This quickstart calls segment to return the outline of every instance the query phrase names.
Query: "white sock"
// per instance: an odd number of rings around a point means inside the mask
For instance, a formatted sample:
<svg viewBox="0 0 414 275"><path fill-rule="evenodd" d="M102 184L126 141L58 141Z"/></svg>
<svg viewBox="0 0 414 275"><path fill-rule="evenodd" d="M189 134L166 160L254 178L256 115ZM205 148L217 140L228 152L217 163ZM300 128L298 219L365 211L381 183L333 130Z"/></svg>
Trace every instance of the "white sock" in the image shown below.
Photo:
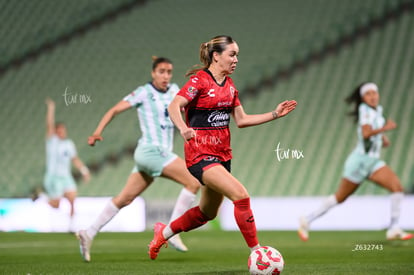
<svg viewBox="0 0 414 275"><path fill-rule="evenodd" d="M191 208L196 198L196 194L194 194L185 188L183 188L180 193L178 197L175 205L170 219L170 223L182 215L189 209ZM165 239L168 239L175 235L168 224L164 229L162 233Z"/></svg>
<svg viewBox="0 0 414 275"><path fill-rule="evenodd" d="M168 224L164 229L162 233L164 238L167 240L173 236L175 235L170 226Z"/></svg>
<svg viewBox="0 0 414 275"><path fill-rule="evenodd" d="M401 203L404 196L403 192L395 192L391 194L391 219L390 228L394 228L399 226L399 222L401 207Z"/></svg>
<svg viewBox="0 0 414 275"><path fill-rule="evenodd" d="M322 204L318 209L310 214L306 217L307 221L310 223L317 218L323 215L324 214L333 207L337 205L338 203L335 195L330 195Z"/></svg>
<svg viewBox="0 0 414 275"><path fill-rule="evenodd" d="M108 223L119 211L120 209L114 204L112 200L110 200L106 205L102 212L100 214L95 221L86 231L88 236L92 239L94 238L96 234L100 231L102 227Z"/></svg>
<svg viewBox="0 0 414 275"><path fill-rule="evenodd" d="M171 216L170 221L171 222L173 221L182 215L189 209L191 208L197 196L185 188L183 188L180 193L178 197Z"/></svg>
<svg viewBox="0 0 414 275"><path fill-rule="evenodd" d="M76 232L76 226L75 219L75 215L71 216L69 218L69 229L68 227L69 232Z"/></svg>

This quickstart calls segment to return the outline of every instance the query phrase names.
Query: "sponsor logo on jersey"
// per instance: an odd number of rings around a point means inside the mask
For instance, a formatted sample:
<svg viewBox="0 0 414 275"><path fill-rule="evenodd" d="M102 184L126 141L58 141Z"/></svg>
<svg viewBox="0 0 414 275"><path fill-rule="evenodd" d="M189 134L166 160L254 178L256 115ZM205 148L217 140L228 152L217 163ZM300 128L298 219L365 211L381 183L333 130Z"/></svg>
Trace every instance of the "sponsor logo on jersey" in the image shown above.
<svg viewBox="0 0 414 275"><path fill-rule="evenodd" d="M160 127L162 130L169 129L173 129L174 127L174 125L160 125Z"/></svg>
<svg viewBox="0 0 414 275"><path fill-rule="evenodd" d="M230 102L218 102L217 105L218 107L222 107L225 106L223 107L229 106L233 105L232 104L231 100Z"/></svg>
<svg viewBox="0 0 414 275"><path fill-rule="evenodd" d="M190 86L190 88L189 86L187 90L187 94L190 98L194 99L193 98L197 95L198 91L195 87Z"/></svg>
<svg viewBox="0 0 414 275"><path fill-rule="evenodd" d="M222 111L217 110L212 112L211 113L208 117L207 121L209 122L211 126L215 127L226 126L229 124L230 116L228 112Z"/></svg>
<svg viewBox="0 0 414 275"><path fill-rule="evenodd" d="M219 159L217 157L213 156L208 156L204 158L203 159L203 160L211 162L219 162Z"/></svg>
<svg viewBox="0 0 414 275"><path fill-rule="evenodd" d="M230 113L233 108L223 108L219 110L203 109L190 109L188 113L190 125L191 127L200 128L220 127L224 127L224 128L228 127L230 120Z"/></svg>
<svg viewBox="0 0 414 275"><path fill-rule="evenodd" d="M207 94L211 97L215 97L215 90L214 89L210 89Z"/></svg>

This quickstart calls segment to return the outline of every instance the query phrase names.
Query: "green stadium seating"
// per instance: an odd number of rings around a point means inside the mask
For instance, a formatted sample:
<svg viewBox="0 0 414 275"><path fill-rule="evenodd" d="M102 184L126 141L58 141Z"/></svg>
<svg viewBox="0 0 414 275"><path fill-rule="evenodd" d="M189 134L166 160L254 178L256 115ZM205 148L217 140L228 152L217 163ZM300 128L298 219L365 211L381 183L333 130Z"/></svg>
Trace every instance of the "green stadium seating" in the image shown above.
<svg viewBox="0 0 414 275"><path fill-rule="evenodd" d="M409 111L412 100L410 81L409 45L413 44L411 31L414 24L411 12L371 33L319 62L312 63L288 78L278 80L276 86L266 87L259 85L262 80L273 76L350 33L373 18L381 17L387 10L396 8L403 1L377 0L362 1L320 0L312 1L290 0L253 2L245 0L227 1L211 0L209 6L219 6L212 21L204 1L146 1L146 3L94 27L27 62L0 75L0 100L2 126L0 149L1 154L0 197L25 197L42 184L44 168L44 133L45 99L48 95L57 102L57 120L66 122L70 136L76 144L80 157L88 163L105 163L99 173L95 174L90 184L80 186L80 195L96 196L113 195L119 192L131 169L132 159L128 154L114 165L103 161L108 155L120 155L125 147L134 146L140 134L135 111L131 110L116 118L104 133L105 141L92 148L86 144L87 137L92 133L105 111L138 86L150 80L151 55L166 56L173 60L175 68L173 80L181 86L185 81L184 72L198 62L198 45L213 36L220 34L231 34L240 45L239 66L233 78L241 94L246 111L252 113L271 110L276 103L287 98L298 99L299 105L294 114L280 121L250 129L233 129L234 173L248 188L253 196L320 195L332 192L337 186L343 161L355 142L355 127L345 117L346 107L342 99L358 82L368 79L377 81L383 91L384 107L401 126L390 138L397 140L384 156L401 177L404 184L408 184L413 154L404 154L407 147L412 149L409 126L411 112L397 112L402 105ZM51 1L20 1L1 4L0 14L3 21L0 31L2 38L0 64L42 45L131 1L73 1L65 7ZM174 197L179 187L159 178L157 184L161 187L149 188L144 196L155 198ZM276 161L274 151L279 141L284 146L303 150L306 158L299 160ZM65 90L78 96L77 103L67 105L64 99ZM382 193L378 188L364 185L360 193ZM177 152L182 156L182 140L177 136L175 146ZM89 95L92 101L87 104L79 102L80 95ZM243 94L253 86L254 94ZM261 146L252 146L253 140Z"/></svg>

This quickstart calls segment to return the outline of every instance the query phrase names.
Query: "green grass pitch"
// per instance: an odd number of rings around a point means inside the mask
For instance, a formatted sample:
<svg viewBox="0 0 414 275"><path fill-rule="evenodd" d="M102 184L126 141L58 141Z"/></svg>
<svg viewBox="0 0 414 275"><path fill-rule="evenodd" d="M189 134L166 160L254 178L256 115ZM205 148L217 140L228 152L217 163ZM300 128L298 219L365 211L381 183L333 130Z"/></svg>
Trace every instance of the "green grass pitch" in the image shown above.
<svg viewBox="0 0 414 275"><path fill-rule="evenodd" d="M162 249L157 260L149 260L147 253L147 245L152 238L152 232L134 233L101 233L95 238L91 254L92 260L89 264L82 261L79 253L78 242L74 235L62 233L26 233L22 232L0 233L0 274L147 274L247 274L247 260L249 252L239 232L224 232L216 230L199 230L182 234L183 239L189 248L189 252L181 253L170 248ZM261 244L275 247L282 252L285 260L284 274L414 274L414 241L385 241L385 231L360 231L356 232L330 231L319 231L311 232L311 239L305 243L298 239L296 232L290 231L262 231L258 233Z"/></svg>

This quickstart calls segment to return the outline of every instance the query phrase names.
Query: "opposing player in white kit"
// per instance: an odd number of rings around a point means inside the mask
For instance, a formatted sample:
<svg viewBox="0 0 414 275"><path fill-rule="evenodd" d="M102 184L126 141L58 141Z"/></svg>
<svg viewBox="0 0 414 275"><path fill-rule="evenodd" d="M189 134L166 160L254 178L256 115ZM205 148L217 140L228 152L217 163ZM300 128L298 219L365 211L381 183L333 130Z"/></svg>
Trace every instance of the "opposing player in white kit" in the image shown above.
<svg viewBox="0 0 414 275"><path fill-rule="evenodd" d="M134 154L135 165L124 187L120 193L109 201L97 219L88 229L77 232L80 243L80 248L83 259L88 262L90 261L90 249L93 239L102 227L106 224L118 213L120 209L128 205L138 196L153 182L154 178L159 176L171 179L184 186L178 198L172 214L171 219L175 219L191 207L195 199L200 186L198 182L187 169L184 160L172 152L173 143L174 127L168 115L167 108L179 89L176 84L170 84L173 68L172 62L166 58L154 58L152 70L152 81L138 88L114 106L104 115L94 133L88 140L89 145L94 146L96 141L103 141L102 132L112 119L119 114L131 108L137 109L142 134ZM170 239L170 244L179 251L187 251L187 247L182 242L177 234L178 238Z"/></svg>
<svg viewBox="0 0 414 275"><path fill-rule="evenodd" d="M67 130L65 124L61 123L55 123L55 102L48 97L46 100L47 109L46 120L46 173L44 179L44 188L49 199L49 204L54 208L59 208L61 198L64 197L70 202L70 216L71 220L69 228L69 231L74 231L73 224L73 217L75 212L74 208L74 204L77 194L77 187L71 172L71 162L78 169L83 176L84 181L88 182L90 178L89 170L80 159L77 154L76 148L72 140L67 137Z"/></svg>
<svg viewBox="0 0 414 275"><path fill-rule="evenodd" d="M328 197L323 203L320 208L306 216L300 218L300 226L298 232L299 236L303 241L307 241L309 237L309 225L316 219L324 214L334 206L345 201L359 186L366 178L391 192L391 220L390 225L386 233L386 238L390 240L394 239L407 240L413 238L413 234L405 232L399 227L400 209L400 205L403 198L403 188L398 177L384 161L380 159L380 154L381 148L389 146L390 142L383 132L396 129L396 123L390 119L386 121L382 113L383 109L379 102L378 86L374 83L363 83L346 99L349 104L355 103L355 111L351 113L358 124L357 132L358 138L358 142L356 147L348 157L345 163L343 175L340 186L336 193Z"/></svg>

